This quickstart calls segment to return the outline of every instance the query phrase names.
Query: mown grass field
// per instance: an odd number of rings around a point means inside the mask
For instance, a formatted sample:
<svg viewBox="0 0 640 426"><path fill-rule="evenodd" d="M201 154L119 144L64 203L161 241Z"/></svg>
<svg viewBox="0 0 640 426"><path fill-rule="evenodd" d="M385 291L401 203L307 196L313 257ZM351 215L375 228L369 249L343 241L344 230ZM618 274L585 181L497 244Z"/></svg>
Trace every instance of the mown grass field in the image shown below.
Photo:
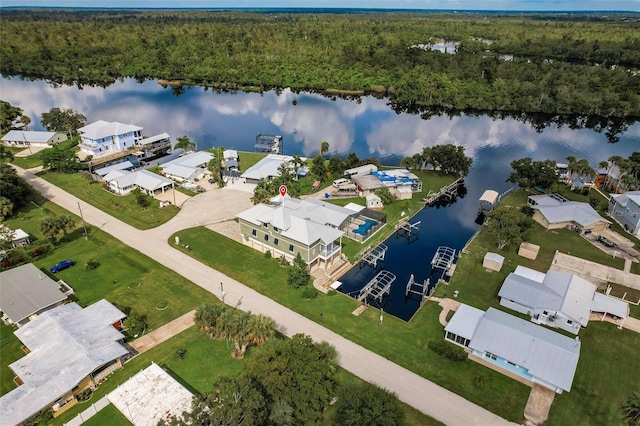
<svg viewBox="0 0 640 426"><path fill-rule="evenodd" d="M16 361L25 355L21 348L22 344L13 333L14 333L14 327L6 325L0 321L0 395L3 395L16 387L15 383L13 381L14 376L13 372L7 366Z"/></svg>
<svg viewBox="0 0 640 426"><path fill-rule="evenodd" d="M116 195L105 190L100 182L90 180L80 173L67 174L54 172L43 172L38 175L51 183L72 194L95 207L138 229L144 230L156 227L166 222L177 214L179 210L174 206L160 208L157 200L153 200L148 208L142 208L138 205L134 193L123 196Z"/></svg>

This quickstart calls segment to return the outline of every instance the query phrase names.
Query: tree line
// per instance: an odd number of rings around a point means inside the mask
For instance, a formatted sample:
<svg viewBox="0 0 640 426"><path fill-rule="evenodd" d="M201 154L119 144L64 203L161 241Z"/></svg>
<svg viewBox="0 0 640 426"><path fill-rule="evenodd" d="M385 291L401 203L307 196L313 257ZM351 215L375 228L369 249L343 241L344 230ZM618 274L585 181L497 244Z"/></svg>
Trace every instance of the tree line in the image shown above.
<svg viewBox="0 0 640 426"><path fill-rule="evenodd" d="M616 14L596 20L580 17L569 20L548 20L536 15L502 15L426 13L265 13L186 11L41 11L7 10L0 16L0 72L5 76L16 75L26 78L45 78L56 84L108 85L123 77L175 80L182 84L200 85L226 90L244 89L259 90L287 87L298 90L370 93L386 96L394 103L422 108L444 108L450 110L508 111L553 114L584 114L608 117L640 117L640 83L636 75L640 66L640 25L635 18ZM423 47L440 40L459 42L454 55L436 52Z"/></svg>

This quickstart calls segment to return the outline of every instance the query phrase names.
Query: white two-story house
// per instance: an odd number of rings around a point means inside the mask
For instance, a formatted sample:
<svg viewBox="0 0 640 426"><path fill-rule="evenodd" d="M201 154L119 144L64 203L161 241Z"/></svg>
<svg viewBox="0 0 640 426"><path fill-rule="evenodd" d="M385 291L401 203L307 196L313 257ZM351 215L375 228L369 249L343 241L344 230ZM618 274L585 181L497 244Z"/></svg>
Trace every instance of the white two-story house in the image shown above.
<svg viewBox="0 0 640 426"><path fill-rule="evenodd" d="M81 139L79 146L82 152L94 156L126 150L137 145L143 139L142 132L143 128L135 125L100 120L78 129Z"/></svg>

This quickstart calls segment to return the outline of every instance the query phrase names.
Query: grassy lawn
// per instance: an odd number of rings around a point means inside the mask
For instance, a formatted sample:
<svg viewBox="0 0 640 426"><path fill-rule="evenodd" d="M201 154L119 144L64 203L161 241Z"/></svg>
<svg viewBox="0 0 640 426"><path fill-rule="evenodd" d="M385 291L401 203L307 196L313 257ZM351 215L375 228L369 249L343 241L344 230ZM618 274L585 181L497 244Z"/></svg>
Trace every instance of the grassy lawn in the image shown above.
<svg viewBox="0 0 640 426"><path fill-rule="evenodd" d="M41 166L43 165L41 155L40 155L42 151L38 151L26 157L14 157L14 159L10 162L24 169L28 169ZM76 135L72 139L68 139L58 144L58 149L71 149L77 152L76 144L76 140L79 139ZM22 151L26 148L10 147L7 149L14 154Z"/></svg>
<svg viewBox="0 0 640 426"><path fill-rule="evenodd" d="M50 253L33 258L33 262L47 273L50 266L64 259L72 259L76 261L76 265L57 274L56 278L65 280L75 291L75 297L80 305L86 306L104 298L113 303L129 307L146 316L149 328L155 328L197 307L202 303L217 300L214 296L172 271L160 265L152 259L125 245L102 231L90 228L88 242L83 238L80 218L75 217L76 229L69 234L66 241L59 242ZM13 218L6 221L7 226L13 229L20 228L39 240L32 241L25 256L40 244L45 243L38 229L38 223L44 217L54 214L66 213L65 209L38 197L39 208L30 203ZM95 270L85 270L84 265L91 258L95 259L101 264ZM156 309L164 307L168 302L169 306L163 310Z"/></svg>
<svg viewBox="0 0 640 426"><path fill-rule="evenodd" d="M156 227L166 222L177 214L178 210L175 206L159 208L159 202L152 202L148 208L143 209L136 203L135 195L131 194L124 196L119 196L104 190L101 183L87 180L81 173L68 174L52 172L42 172L39 176L101 210L134 227L143 230Z"/></svg>
<svg viewBox="0 0 640 426"><path fill-rule="evenodd" d="M244 172L257 163L262 159L266 157L266 154L242 151L238 151L238 166L240 171ZM209 151L214 151L213 149Z"/></svg>
<svg viewBox="0 0 640 426"><path fill-rule="evenodd" d="M26 354L21 349L22 344L15 336L13 327L0 322L0 395L3 395L10 391L16 387L15 383L13 382L14 374L7 366L16 361Z"/></svg>
<svg viewBox="0 0 640 426"><path fill-rule="evenodd" d="M207 337L195 327L191 327L168 341L138 356L126 363L123 369L117 371L101 384L89 402L97 400L142 369L148 367L152 361L166 369L169 373L192 392L204 394L213 391L215 382L222 376L234 376L241 373L245 360L251 357L251 347L244 360L235 360L230 355L230 351L225 341L216 341ZM92 418L92 425L128 424L128 422L122 423L123 415L111 405ZM407 426L435 426L441 424L409 406L402 404L407 420ZM87 404L79 404L53 421L53 425L60 425L69 421L80 412L87 408ZM342 369L338 369L334 377L339 384L361 380ZM332 417L335 411L330 407L325 413L324 425L328 426L333 424ZM179 349L186 349L186 356L182 359L175 358L174 353Z"/></svg>
<svg viewBox="0 0 640 426"><path fill-rule="evenodd" d="M83 423L83 425L88 426L98 426L127 425L133 424L113 405L109 404L88 420ZM93 401L93 397L92 399L89 401Z"/></svg>
<svg viewBox="0 0 640 426"><path fill-rule="evenodd" d="M427 346L430 341L443 339L444 330L438 321L439 307L434 303L427 303L409 324L387 315L383 324L379 324L379 311L370 309L358 317L350 314L359 304L356 300L340 294L332 296L319 294L317 299L310 301L302 300L301 291L292 289L286 285L286 270L279 267L276 259L267 259L260 253L205 228L193 228L176 233L181 240L190 245L191 250L188 254L218 270L242 282L285 306L367 348L407 368L512 421L521 421L528 394L529 388L498 373L488 370L482 372L487 378L485 386L475 386L473 379L474 374L482 368L470 361L455 363L432 352ZM214 253L210 247L217 247ZM175 240L173 235L168 241Z"/></svg>

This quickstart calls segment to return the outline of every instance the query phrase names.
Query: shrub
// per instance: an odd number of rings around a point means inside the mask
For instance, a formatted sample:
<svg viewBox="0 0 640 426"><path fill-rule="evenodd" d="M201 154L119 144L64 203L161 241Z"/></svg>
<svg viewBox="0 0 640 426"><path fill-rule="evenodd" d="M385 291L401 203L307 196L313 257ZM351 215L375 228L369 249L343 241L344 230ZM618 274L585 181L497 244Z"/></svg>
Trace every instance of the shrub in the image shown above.
<svg viewBox="0 0 640 426"><path fill-rule="evenodd" d="M453 361L459 362L467 359L467 354L463 348L454 345L443 340L439 340L434 342L429 342L428 346L431 350L440 355L444 356Z"/></svg>
<svg viewBox="0 0 640 426"><path fill-rule="evenodd" d="M284 255L281 255L279 259L279 264L281 267L285 267L289 266L289 262L286 259Z"/></svg>
<svg viewBox="0 0 640 426"><path fill-rule="evenodd" d="M328 296L335 296L337 293L338 292L334 289L330 289L327 293Z"/></svg>
<svg viewBox="0 0 640 426"><path fill-rule="evenodd" d="M90 258L85 264L85 269L90 270L96 269L100 264L96 259L92 258Z"/></svg>
<svg viewBox="0 0 640 426"><path fill-rule="evenodd" d="M175 351L177 352L174 353L174 357L180 359L184 359L186 355L187 350L183 348L181 348Z"/></svg>
<svg viewBox="0 0 640 426"><path fill-rule="evenodd" d="M311 300L317 298L318 292L315 288L311 287L305 287L302 293L302 296L304 300Z"/></svg>
<svg viewBox="0 0 640 426"><path fill-rule="evenodd" d="M487 381L486 375L482 371L478 370L474 372L474 376L473 379L475 387L481 387L485 385Z"/></svg>
<svg viewBox="0 0 640 426"><path fill-rule="evenodd" d="M269 250L268 250L264 252L264 257L267 259L271 259L272 257L271 251Z"/></svg>

